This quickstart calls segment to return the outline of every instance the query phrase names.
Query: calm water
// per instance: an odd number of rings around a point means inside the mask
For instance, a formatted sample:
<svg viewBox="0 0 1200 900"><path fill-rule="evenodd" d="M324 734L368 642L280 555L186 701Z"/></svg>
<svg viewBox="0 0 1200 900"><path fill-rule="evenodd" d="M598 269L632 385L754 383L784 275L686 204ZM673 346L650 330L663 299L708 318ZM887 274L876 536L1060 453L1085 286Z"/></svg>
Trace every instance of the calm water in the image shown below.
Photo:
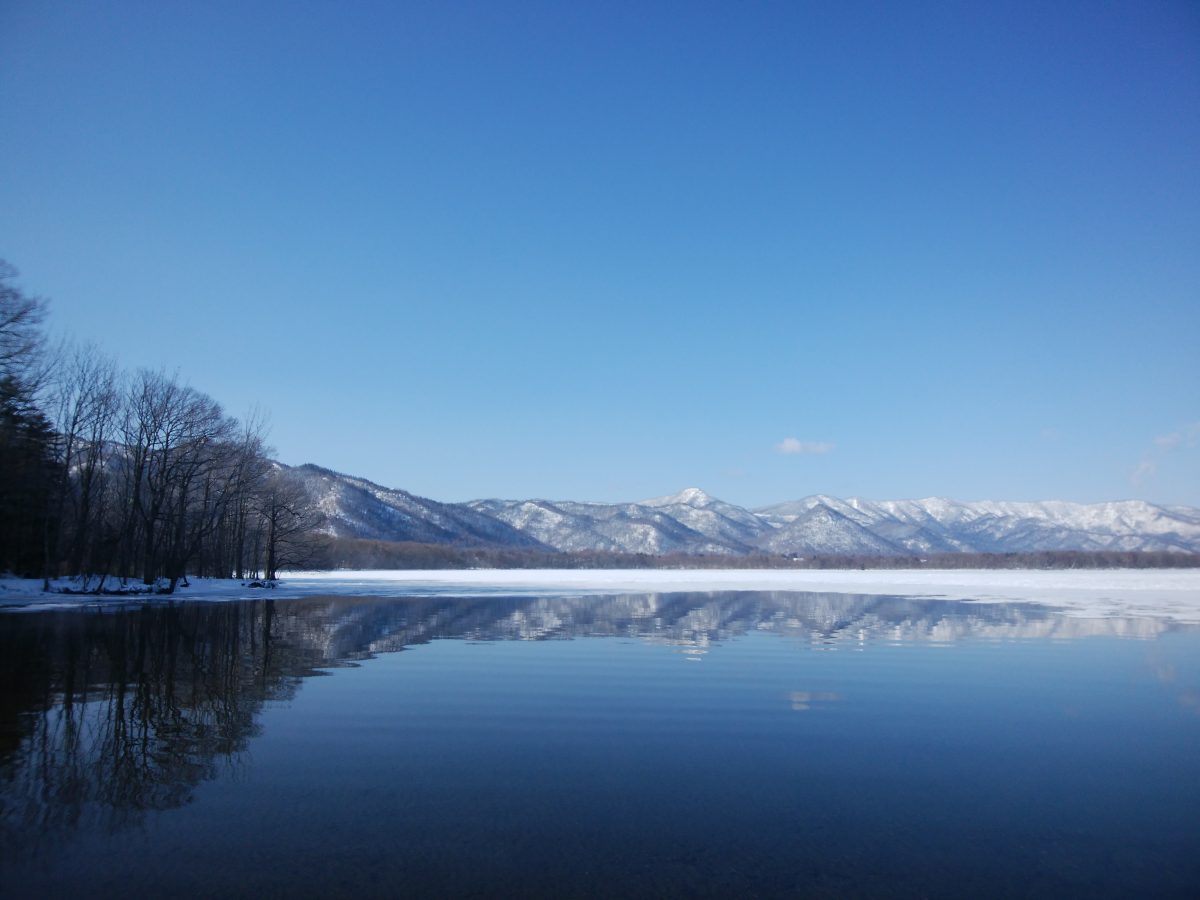
<svg viewBox="0 0 1200 900"><path fill-rule="evenodd" d="M1200 630L1151 619L1069 619L1043 607L810 594L753 592L572 598L411 599L329 598L0 615L0 889L8 897L39 896L663 896L1197 896L1200 892Z"/></svg>

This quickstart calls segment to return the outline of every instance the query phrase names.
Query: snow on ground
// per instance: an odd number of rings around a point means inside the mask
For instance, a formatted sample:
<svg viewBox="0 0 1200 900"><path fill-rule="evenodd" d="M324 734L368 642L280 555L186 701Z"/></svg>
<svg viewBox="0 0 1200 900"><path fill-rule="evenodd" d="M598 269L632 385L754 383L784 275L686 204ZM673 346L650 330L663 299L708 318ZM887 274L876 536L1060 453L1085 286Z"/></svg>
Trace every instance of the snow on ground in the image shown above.
<svg viewBox="0 0 1200 900"><path fill-rule="evenodd" d="M1149 616L1200 625L1200 569L1174 570L628 570L489 570L384 570L287 573L274 589L252 588L236 580L196 579L172 596L101 597L42 593L40 580L0 579L0 610L57 608L182 600L281 599L328 595L365 596L507 596L584 595L761 590L897 596L1003 602L1032 602L1060 608L1069 615L1090 617Z"/></svg>

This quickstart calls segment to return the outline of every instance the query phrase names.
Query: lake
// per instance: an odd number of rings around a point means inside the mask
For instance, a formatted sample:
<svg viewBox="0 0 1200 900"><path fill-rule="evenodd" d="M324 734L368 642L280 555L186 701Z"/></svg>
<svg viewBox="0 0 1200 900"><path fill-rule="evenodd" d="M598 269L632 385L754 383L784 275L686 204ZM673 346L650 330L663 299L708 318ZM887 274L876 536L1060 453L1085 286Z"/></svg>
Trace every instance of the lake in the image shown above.
<svg viewBox="0 0 1200 900"><path fill-rule="evenodd" d="M986 896L1193 897L1200 893L1200 626L1156 615L1081 616L1045 604L760 590L521 596L336 596L32 610L0 615L0 875L6 897L268 896Z"/></svg>

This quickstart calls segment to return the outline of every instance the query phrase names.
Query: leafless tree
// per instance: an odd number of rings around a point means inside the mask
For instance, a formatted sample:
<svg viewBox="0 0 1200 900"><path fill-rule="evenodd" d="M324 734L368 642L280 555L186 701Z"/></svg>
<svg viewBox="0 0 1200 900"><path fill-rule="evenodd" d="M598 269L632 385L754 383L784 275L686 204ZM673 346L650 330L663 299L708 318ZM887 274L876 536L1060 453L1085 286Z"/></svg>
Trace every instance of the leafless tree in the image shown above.
<svg viewBox="0 0 1200 900"><path fill-rule="evenodd" d="M17 271L4 260L0 260L0 377L22 380L29 378L45 346L45 339L42 327L47 311L47 304L43 299L25 294L15 283Z"/></svg>
<svg viewBox="0 0 1200 900"><path fill-rule="evenodd" d="M128 458L126 484L128 509L126 542L128 555L138 554L144 584L153 584L161 577L169 578L168 592L173 591L203 539L214 530L224 510L223 485L229 476L228 463L237 425L212 398L161 372L142 370L136 374L130 393L123 440Z"/></svg>
<svg viewBox="0 0 1200 900"><path fill-rule="evenodd" d="M189 573L241 577L265 564L273 576L279 567L305 559L303 531L315 524L300 490L269 461L265 416L252 412L244 424L227 415L214 399L162 371L141 370L126 376L95 347L67 345L48 350L44 336L45 301L25 294L15 283L16 270L0 260L0 569L41 574L48 590L52 574L100 575L96 590L102 590L106 576L133 577L168 593Z"/></svg>
<svg viewBox="0 0 1200 900"><path fill-rule="evenodd" d="M262 493L260 512L264 559L263 571L266 578L272 580L276 578L280 569L300 566L310 563L318 548L314 538L319 521L319 515L302 481L286 469L277 466L268 477Z"/></svg>
<svg viewBox="0 0 1200 900"><path fill-rule="evenodd" d="M104 513L106 450L111 439L119 404L117 366L93 345L64 348L50 388L51 417L56 431L55 447L59 469L59 481L55 493L55 509L46 549L46 588L53 569L60 561L60 550L64 549L68 571L83 575L88 543L100 534L99 519Z"/></svg>

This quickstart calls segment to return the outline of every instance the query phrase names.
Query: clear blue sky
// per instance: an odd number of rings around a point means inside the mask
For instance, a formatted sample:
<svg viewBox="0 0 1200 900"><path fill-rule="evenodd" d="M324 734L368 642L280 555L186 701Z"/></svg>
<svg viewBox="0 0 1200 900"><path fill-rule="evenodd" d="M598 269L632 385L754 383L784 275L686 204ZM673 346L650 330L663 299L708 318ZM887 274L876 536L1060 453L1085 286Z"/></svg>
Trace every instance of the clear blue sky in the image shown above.
<svg viewBox="0 0 1200 900"><path fill-rule="evenodd" d="M239 414L257 402L272 413L272 441L285 463L311 461L448 501L484 496L633 500L693 485L750 506L824 492L845 496L1104 500L1130 497L1200 505L1200 8L1195 2L965 3L79 3L2 0L0 19L0 255L21 269L23 288L51 298L55 328L106 346L127 366L168 366Z"/></svg>

